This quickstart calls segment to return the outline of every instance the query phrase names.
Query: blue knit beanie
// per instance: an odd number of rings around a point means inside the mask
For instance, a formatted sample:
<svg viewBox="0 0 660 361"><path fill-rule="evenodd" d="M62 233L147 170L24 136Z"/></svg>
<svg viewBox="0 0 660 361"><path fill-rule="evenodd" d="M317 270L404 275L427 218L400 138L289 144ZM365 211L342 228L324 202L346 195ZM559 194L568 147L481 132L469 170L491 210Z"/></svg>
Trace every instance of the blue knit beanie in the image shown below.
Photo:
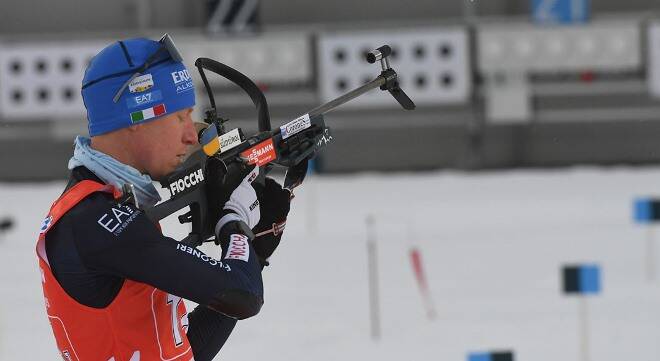
<svg viewBox="0 0 660 361"><path fill-rule="evenodd" d="M143 71L127 85L116 102L113 99L119 90L151 56L164 46L159 42L147 39L139 38L116 42L101 50L91 61L85 72L82 84L82 98L87 111L89 133L91 137L152 120L195 105L195 93L191 76L183 63L174 60L167 51L161 51L161 55L156 58L147 69Z"/></svg>

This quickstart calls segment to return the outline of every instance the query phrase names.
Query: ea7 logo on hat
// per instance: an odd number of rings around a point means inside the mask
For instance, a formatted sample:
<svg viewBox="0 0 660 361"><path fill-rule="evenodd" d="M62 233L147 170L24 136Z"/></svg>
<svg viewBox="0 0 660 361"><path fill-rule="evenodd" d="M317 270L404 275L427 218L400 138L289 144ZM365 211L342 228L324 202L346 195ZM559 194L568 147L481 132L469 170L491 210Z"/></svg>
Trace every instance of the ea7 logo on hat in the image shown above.
<svg viewBox="0 0 660 361"><path fill-rule="evenodd" d="M153 87L154 85L153 79L151 74L144 74L146 75L139 76L133 79L129 84L129 89L130 93L142 92L147 90Z"/></svg>

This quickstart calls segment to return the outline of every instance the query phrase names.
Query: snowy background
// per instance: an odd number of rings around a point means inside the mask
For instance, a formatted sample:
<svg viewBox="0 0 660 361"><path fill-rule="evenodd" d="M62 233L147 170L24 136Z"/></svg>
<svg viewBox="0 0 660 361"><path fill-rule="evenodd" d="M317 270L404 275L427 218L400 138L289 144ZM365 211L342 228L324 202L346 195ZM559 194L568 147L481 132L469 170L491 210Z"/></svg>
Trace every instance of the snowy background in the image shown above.
<svg viewBox="0 0 660 361"><path fill-rule="evenodd" d="M660 359L660 291L657 281L649 281L645 267L648 228L632 223L632 201L636 196L660 194L660 167L646 168L573 168L558 170L483 172L444 172L405 174L365 174L353 176L326 176L313 178L297 191L284 238L265 273L266 302L259 316L240 322L217 359L250 360L464 360L470 351L515 350L516 360L551 361L579 361L579 299L561 295L560 267L568 263L597 263L602 267L603 293L587 299L591 361L655 361ZM0 214L15 217L16 228L0 236L0 360L57 360L58 355L44 309L34 247L40 224L50 204L62 190L64 182L45 184L0 184ZM383 334L377 342L370 337L366 231L365 220L368 214L375 215ZM407 253L413 245L420 249L437 314L435 320L428 320ZM165 233L181 237L187 229L170 220L164 224Z"/></svg>

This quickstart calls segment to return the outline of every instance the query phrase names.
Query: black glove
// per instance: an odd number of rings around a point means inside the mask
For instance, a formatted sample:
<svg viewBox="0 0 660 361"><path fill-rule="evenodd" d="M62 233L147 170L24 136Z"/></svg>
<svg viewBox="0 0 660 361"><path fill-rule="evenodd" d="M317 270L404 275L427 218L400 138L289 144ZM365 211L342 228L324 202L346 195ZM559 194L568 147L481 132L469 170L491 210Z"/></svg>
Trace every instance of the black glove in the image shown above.
<svg viewBox="0 0 660 361"><path fill-rule="evenodd" d="M216 238L216 244L220 244L222 251L222 259L224 259L227 255L230 239L232 235L240 234L246 236L249 242L253 242L255 237L252 231L244 222L238 221L231 221L226 224L220 229Z"/></svg>
<svg viewBox="0 0 660 361"><path fill-rule="evenodd" d="M206 164L206 190L207 194L209 219L217 236L224 224L233 221L244 222L250 229L259 222L260 214L259 202L252 182L257 178L259 169L239 162L233 162L225 167L225 163L214 157L210 157Z"/></svg>
<svg viewBox="0 0 660 361"><path fill-rule="evenodd" d="M253 229L255 236L253 244L256 253L260 259L262 265L268 265L267 259L271 256L279 244L286 224L286 219L290 209L291 192L287 189L283 189L281 185L271 178L266 177L264 185L254 184L260 205L261 218L259 222Z"/></svg>

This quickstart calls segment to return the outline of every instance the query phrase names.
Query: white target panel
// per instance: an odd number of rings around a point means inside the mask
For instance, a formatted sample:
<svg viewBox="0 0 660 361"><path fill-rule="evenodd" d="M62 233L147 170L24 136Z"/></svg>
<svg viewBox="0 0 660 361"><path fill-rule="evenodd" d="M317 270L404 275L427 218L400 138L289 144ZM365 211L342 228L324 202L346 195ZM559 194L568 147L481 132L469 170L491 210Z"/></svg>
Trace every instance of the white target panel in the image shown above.
<svg viewBox="0 0 660 361"><path fill-rule="evenodd" d="M392 54L389 59L392 68L397 72L401 87L417 105L428 105L464 103L468 100L471 89L471 78L469 68L468 36L465 29L457 27L449 28L391 29L374 30L366 32L348 32L320 34L317 45L318 67L318 86L323 101L329 101L376 78L382 70L380 64L369 64L365 59L365 53L386 44L392 48ZM374 90L349 102L345 106L362 107L398 107L399 105L389 93L378 90Z"/></svg>
<svg viewBox="0 0 660 361"><path fill-rule="evenodd" d="M275 84L302 83L312 81L312 64L311 41L310 37L302 33L275 33L256 36L225 38L189 38L179 37L175 39L186 64L193 75L199 80L198 72L195 70L194 63L197 58L204 57L218 61L239 71L249 77L258 84ZM212 85L226 85L230 82L209 72L206 76Z"/></svg>
<svg viewBox="0 0 660 361"><path fill-rule="evenodd" d="M83 75L88 63L94 55L107 44L100 42L52 42L42 43L33 42L16 44L0 44L0 113L4 119L44 119L78 117L83 117L85 111L80 93Z"/></svg>
<svg viewBox="0 0 660 361"><path fill-rule="evenodd" d="M477 35L478 69L483 72L511 71L524 72L530 71L545 72L595 70L613 71L637 69L641 67L640 26L638 22L626 21L601 21L585 25L563 26L535 26L528 23L489 24L479 25Z"/></svg>
<svg viewBox="0 0 660 361"><path fill-rule="evenodd" d="M660 22L657 22L649 24L647 40L648 42L648 82L650 94L655 97L660 97Z"/></svg>

